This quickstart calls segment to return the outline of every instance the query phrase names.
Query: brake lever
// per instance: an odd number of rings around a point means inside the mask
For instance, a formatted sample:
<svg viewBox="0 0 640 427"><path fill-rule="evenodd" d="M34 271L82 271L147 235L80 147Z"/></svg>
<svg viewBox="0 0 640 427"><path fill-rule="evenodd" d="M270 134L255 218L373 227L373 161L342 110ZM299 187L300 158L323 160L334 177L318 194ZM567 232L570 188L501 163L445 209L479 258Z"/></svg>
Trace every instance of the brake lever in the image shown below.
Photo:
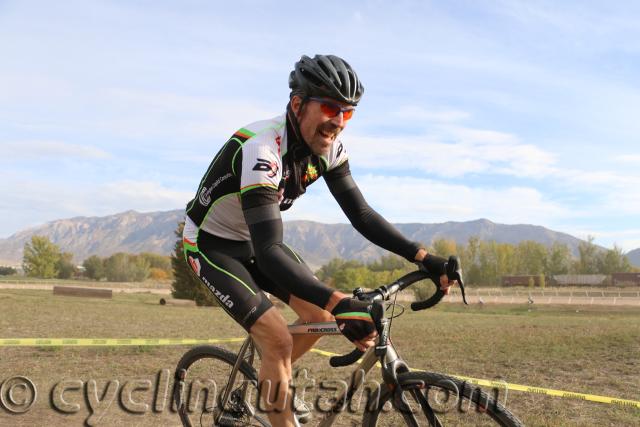
<svg viewBox="0 0 640 427"><path fill-rule="evenodd" d="M464 284L462 276L462 271L459 259L457 256L450 256L445 265L445 273L450 281L456 280L460 286L462 297L464 304L468 305L466 298ZM429 298L423 301L418 301L411 303L411 309L417 311L427 309L432 307L439 303L440 301L445 295L444 291L440 287L439 276L430 276L429 277L436 288L436 292Z"/></svg>
<svg viewBox="0 0 640 427"><path fill-rule="evenodd" d="M460 287L462 297L464 304L468 305L466 298L464 285L462 275L462 270L460 266L459 258L455 255L450 256L446 266L446 270L447 276L450 281L454 280L457 281Z"/></svg>

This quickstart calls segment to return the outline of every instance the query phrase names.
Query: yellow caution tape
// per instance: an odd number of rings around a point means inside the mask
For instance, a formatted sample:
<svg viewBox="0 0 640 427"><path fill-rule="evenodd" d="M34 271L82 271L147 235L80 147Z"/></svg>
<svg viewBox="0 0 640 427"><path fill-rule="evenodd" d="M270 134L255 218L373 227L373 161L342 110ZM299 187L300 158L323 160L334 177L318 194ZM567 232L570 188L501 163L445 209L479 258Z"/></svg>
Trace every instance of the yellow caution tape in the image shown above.
<svg viewBox="0 0 640 427"><path fill-rule="evenodd" d="M517 384L513 384L501 381L493 381L457 375L450 375L453 377L467 381L477 385L497 388L529 393L582 400L610 404L625 407L640 408L640 401L621 399L604 396L587 394L574 392L529 386ZM318 354L329 357L338 355L338 354L313 348L311 351ZM412 370L426 372L417 368Z"/></svg>
<svg viewBox="0 0 640 427"><path fill-rule="evenodd" d="M177 345L214 344L224 343L241 342L246 338L205 339L185 339L175 338L164 339L144 338L122 339L86 339L64 338L17 338L15 339L0 339L0 347L5 346L43 346L47 347L54 346L154 346Z"/></svg>
<svg viewBox="0 0 640 427"><path fill-rule="evenodd" d="M17 346L21 347L32 346L43 346L47 347L64 346L150 346L183 345L214 344L241 342L247 338L198 339L186 339L174 338L164 339L144 338L122 339L91 339L59 338L16 338L14 339L0 339L0 347L7 346ZM508 383L500 381L493 381L457 375L451 376L482 386L493 387L529 393L582 400L616 405L623 407L640 408L640 401L628 400L588 394ZM327 357L338 356L334 353L314 348L310 351ZM418 372L423 370L414 369Z"/></svg>
<svg viewBox="0 0 640 427"><path fill-rule="evenodd" d="M335 356L339 355L336 353L328 352L326 351L314 348L313 347L310 351L321 355L329 357ZM357 362L360 363L360 361Z"/></svg>

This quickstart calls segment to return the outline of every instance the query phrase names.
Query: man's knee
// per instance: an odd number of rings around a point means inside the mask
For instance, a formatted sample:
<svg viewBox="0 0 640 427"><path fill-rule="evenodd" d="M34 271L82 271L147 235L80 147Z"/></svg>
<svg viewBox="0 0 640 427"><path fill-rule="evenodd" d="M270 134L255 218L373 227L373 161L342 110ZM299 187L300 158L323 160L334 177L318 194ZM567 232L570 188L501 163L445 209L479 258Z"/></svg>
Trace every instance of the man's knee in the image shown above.
<svg viewBox="0 0 640 427"><path fill-rule="evenodd" d="M318 309L318 310L312 312L306 313L300 316L303 321L308 323L313 322L330 322L334 321L333 315L329 312L325 310Z"/></svg>
<svg viewBox="0 0 640 427"><path fill-rule="evenodd" d="M293 345L292 337L288 330L285 320L275 308L271 308L266 312L255 322L250 331L252 336L260 347L263 353L263 359L290 359Z"/></svg>
<svg viewBox="0 0 640 427"><path fill-rule="evenodd" d="M289 303L291 307L298 315L301 321L306 323L315 322L332 322L334 319L331 313L315 305L294 296L292 296Z"/></svg>

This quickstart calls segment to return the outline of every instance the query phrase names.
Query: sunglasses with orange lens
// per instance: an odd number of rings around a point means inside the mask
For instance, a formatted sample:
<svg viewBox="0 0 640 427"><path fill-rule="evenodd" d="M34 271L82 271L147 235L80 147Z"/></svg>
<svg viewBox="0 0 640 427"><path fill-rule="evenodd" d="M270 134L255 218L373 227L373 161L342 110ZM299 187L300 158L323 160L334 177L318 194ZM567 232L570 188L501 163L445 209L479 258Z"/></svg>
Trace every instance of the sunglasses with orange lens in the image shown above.
<svg viewBox="0 0 640 427"><path fill-rule="evenodd" d="M339 104L323 98L310 97L309 99L320 103L320 108L323 113L329 118L333 118L337 116L341 113L343 114L343 120L346 121L352 118L355 108L351 106L347 107L343 107Z"/></svg>

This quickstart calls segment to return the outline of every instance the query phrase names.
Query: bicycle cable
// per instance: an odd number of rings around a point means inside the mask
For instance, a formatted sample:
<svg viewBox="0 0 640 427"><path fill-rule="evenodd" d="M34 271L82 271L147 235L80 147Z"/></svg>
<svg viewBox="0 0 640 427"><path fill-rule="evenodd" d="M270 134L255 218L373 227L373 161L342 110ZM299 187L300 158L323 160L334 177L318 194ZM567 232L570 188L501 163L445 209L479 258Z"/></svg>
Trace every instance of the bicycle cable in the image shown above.
<svg viewBox="0 0 640 427"><path fill-rule="evenodd" d="M391 334L391 329L393 321L393 319L397 316L394 316L396 304L397 297L398 293L396 292L394 295L394 299L392 305L392 312L389 321L388 337L389 336L390 338ZM402 311L398 316L402 315L404 312L404 307L402 307Z"/></svg>

